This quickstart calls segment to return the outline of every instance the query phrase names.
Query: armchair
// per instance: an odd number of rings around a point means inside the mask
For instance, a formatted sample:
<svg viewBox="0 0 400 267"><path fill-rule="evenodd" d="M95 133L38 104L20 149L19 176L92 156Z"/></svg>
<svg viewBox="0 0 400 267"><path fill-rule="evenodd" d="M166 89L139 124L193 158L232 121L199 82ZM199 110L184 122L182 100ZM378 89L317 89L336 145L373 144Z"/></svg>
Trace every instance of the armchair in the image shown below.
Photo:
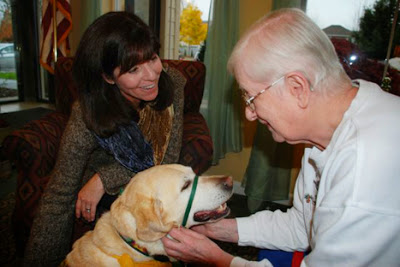
<svg viewBox="0 0 400 267"><path fill-rule="evenodd" d="M54 166L58 151L61 137L71 111L71 105L77 97L77 90L72 81L72 68L73 58L59 58L55 68L55 104L56 110L40 119L29 122L20 129L13 132L2 141L2 153L17 167L17 180L16 203L12 219L18 253L23 253L40 198L49 179L49 175ZM198 175L210 168L213 150L212 140L206 123L199 111L204 88L205 74L205 67L201 62L170 60L163 60L163 63L180 71L187 81L184 90L184 124L182 146L179 163L187 166L191 166Z"/></svg>

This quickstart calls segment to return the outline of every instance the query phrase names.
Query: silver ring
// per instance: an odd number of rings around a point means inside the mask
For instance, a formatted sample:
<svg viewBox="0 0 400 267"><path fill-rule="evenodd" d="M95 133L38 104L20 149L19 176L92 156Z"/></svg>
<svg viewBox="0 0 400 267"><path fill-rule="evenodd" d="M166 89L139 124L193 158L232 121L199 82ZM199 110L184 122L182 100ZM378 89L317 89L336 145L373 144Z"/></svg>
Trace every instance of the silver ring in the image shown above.
<svg viewBox="0 0 400 267"><path fill-rule="evenodd" d="M87 212L90 213L91 209L86 209Z"/></svg>

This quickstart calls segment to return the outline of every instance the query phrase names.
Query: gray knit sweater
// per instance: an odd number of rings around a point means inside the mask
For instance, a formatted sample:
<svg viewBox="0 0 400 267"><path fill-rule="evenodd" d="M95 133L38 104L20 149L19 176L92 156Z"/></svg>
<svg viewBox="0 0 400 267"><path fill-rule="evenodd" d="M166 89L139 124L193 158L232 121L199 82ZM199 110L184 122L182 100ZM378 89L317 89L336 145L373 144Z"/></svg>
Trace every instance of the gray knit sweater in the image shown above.
<svg viewBox="0 0 400 267"><path fill-rule="evenodd" d="M79 103L75 102L68 122L62 138L55 167L42 196L31 230L30 238L26 248L24 262L24 266L58 266L69 252L72 235L76 201L78 193L82 187L95 173L99 173L106 193L113 195L117 194L121 186L126 185L135 174L121 165L110 155L105 152L99 145L92 132L88 130L82 118L82 112ZM170 141L162 164L178 162L181 148L183 125L183 107L184 95L183 90L186 80L178 71L168 67L167 72L174 82L175 88L173 106L174 104L174 115Z"/></svg>

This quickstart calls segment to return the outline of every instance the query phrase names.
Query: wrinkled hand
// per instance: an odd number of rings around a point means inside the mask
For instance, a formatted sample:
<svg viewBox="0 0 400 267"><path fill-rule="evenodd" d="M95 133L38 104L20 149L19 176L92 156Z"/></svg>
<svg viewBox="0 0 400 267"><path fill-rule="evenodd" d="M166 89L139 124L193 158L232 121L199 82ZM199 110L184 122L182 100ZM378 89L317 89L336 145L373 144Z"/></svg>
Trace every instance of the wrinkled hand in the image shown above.
<svg viewBox="0 0 400 267"><path fill-rule="evenodd" d="M96 212L97 205L105 192L103 185L100 179L100 176L96 173L82 188L79 192L75 210L76 216L78 218L82 217L81 216L90 222L94 221Z"/></svg>
<svg viewBox="0 0 400 267"><path fill-rule="evenodd" d="M226 242L237 243L239 238L238 234L237 223L235 219L223 219L213 223L209 223L201 225L193 226L191 229L196 232L200 233L213 239L222 241Z"/></svg>
<svg viewBox="0 0 400 267"><path fill-rule="evenodd" d="M168 233L173 239L165 237L162 240L166 253L170 256L187 263L198 263L216 266L229 266L233 258L233 256L227 253L220 248L213 242L205 236L189 229L183 228L174 228Z"/></svg>

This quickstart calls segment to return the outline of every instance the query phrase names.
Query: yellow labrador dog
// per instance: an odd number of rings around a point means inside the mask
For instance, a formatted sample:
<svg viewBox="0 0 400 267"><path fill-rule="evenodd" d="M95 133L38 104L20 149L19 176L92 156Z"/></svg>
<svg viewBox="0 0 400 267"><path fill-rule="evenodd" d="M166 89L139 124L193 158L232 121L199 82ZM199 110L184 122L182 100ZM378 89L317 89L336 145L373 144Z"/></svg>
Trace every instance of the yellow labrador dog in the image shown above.
<svg viewBox="0 0 400 267"><path fill-rule="evenodd" d="M110 211L104 214L98 221L94 230L87 233L74 243L72 251L67 255L66 262L68 266L133 266L132 262L146 262L151 261L153 255L166 255L161 240L173 227L180 226L190 227L197 224L212 222L228 215L230 211L226 204L233 192L233 182L231 177L221 176L196 176L191 168L176 164L156 166L137 174L127 186L122 194L112 205Z"/></svg>

